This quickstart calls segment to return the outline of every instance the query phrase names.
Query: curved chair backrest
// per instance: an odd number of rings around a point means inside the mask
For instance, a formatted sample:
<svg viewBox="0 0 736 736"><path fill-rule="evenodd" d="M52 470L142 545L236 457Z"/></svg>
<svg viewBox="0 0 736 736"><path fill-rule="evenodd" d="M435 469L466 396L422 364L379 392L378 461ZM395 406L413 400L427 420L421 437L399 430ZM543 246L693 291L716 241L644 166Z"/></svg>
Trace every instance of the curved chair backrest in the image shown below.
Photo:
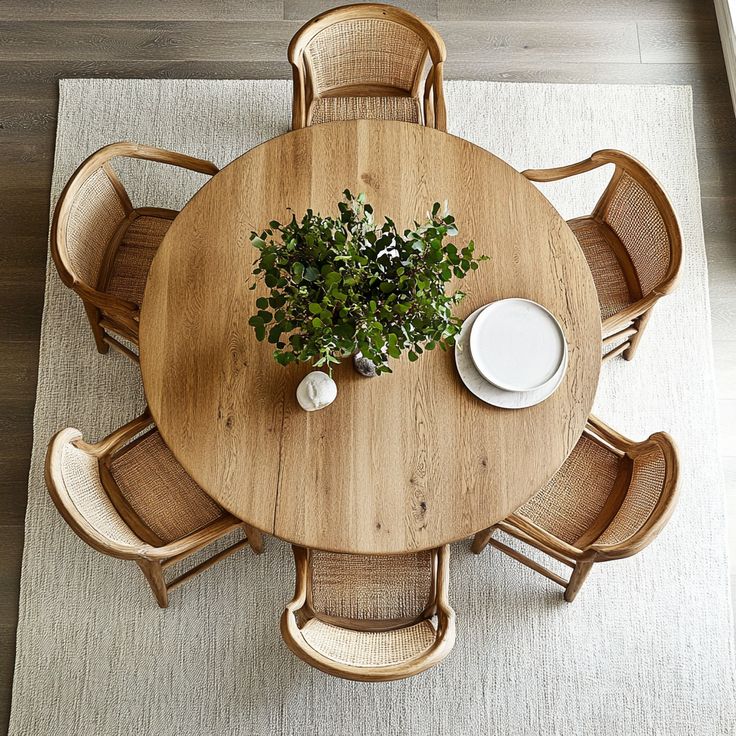
<svg viewBox="0 0 736 736"><path fill-rule="evenodd" d="M133 209L129 198L109 162L116 156L134 155L135 144L119 143L107 146L95 152L82 163L70 179L60 196L55 209L51 231L51 252L62 281L72 289L84 291L97 289L98 280L109 245L118 229Z"/></svg>
<svg viewBox="0 0 736 736"><path fill-rule="evenodd" d="M630 444L626 449L626 455L631 459L629 485L608 525L591 545L598 557L605 559L617 559L635 554L650 544L663 528L671 516L676 504L678 493L679 461L675 444L668 434L659 431L643 442Z"/></svg>
<svg viewBox="0 0 736 736"><path fill-rule="evenodd" d="M133 210L129 196L112 168L111 160L118 157L135 158L182 167L213 176L218 170L214 164L187 155L130 142L120 142L108 145L91 154L77 169L64 188L55 207L51 228L51 253L62 281L85 299L106 311L137 311L137 305L97 291L106 261L112 254L109 247Z"/></svg>
<svg viewBox="0 0 736 736"><path fill-rule="evenodd" d="M282 636L291 650L310 665L339 677L368 681L384 681L408 677L423 671L442 660L453 647L455 636L454 612L448 604L449 547L399 556L367 556L326 553L294 547L296 570L296 590L294 598L284 612L281 622ZM318 650L301 632L318 621L322 645ZM385 637L380 644L381 662L361 660L366 648L375 652L376 637ZM436 629L428 621L434 616L438 617Z"/></svg>
<svg viewBox="0 0 736 736"><path fill-rule="evenodd" d="M50 442L46 459L45 471L47 488L56 507L72 529L82 540L100 552L119 558L130 559L138 558L150 546L134 533L115 508L101 481L98 456L86 448L78 429L66 428L57 433Z"/></svg>
<svg viewBox="0 0 736 736"><path fill-rule="evenodd" d="M656 178L642 163L626 153L610 149L598 151L590 159L598 165L615 164L615 170L607 187L596 206L592 216L599 218L611 228L623 245L634 268L644 298L651 294L661 295L669 292L674 285L681 261L682 251L681 233L672 204Z"/></svg>
<svg viewBox="0 0 736 736"><path fill-rule="evenodd" d="M434 87L437 127L444 127L444 104L441 97L442 65L446 56L444 42L433 29L412 13L390 5L368 3L343 6L326 11L312 19L299 30L290 43L288 54L294 75L294 95L293 128L304 127L310 102L318 96L377 96L394 95L418 97L426 61L430 59L433 67L427 82Z"/></svg>

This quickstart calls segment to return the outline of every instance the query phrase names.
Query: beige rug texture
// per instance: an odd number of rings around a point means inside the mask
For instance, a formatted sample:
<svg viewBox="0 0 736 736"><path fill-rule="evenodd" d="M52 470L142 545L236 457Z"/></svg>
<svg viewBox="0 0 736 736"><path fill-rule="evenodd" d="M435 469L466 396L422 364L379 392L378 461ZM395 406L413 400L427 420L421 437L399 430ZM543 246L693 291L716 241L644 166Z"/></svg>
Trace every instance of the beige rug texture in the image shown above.
<svg viewBox="0 0 736 736"><path fill-rule="evenodd" d="M326 736L512 734L516 736L729 735L735 733L734 652L728 584L723 497L717 450L715 398L706 271L690 94L688 87L546 85L448 82L449 131L492 151L518 169L568 164L607 146L631 152L653 169L672 198L682 226L685 254L678 290L658 305L634 363L616 360L602 368L595 410L604 420L636 440L662 429L674 435L682 454L681 501L669 526L652 546L631 559L597 566L574 604L564 604L558 587L493 550L473 557L466 543L452 545L451 600L458 617L456 648L440 667L408 681L377 685L340 681L311 669L288 653L279 636L278 618L293 589L293 564L289 546L270 538L262 557L241 551L172 594L170 609L159 611L136 566L88 549L65 525L45 492L42 468L46 445L54 431L71 424L94 440L136 415L144 406L138 369L119 354L97 355L79 299L62 285L52 265L48 269L35 420L10 734L22 736L265 736L271 734ZM289 129L291 84L281 81L66 80L61 82L52 206L68 177L87 155L108 142L129 139L208 158L222 166L259 143ZM205 178L137 162L125 167L125 180L135 203L181 208ZM565 218L588 212L608 172L599 171L543 189Z"/></svg>

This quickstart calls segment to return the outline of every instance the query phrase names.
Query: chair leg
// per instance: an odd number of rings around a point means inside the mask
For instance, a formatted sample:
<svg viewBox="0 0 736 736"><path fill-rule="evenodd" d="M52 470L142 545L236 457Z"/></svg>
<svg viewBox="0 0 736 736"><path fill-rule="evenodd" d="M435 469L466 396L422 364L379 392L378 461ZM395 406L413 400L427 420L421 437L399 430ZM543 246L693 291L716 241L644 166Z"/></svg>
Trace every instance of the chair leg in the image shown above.
<svg viewBox="0 0 736 736"><path fill-rule="evenodd" d="M629 347L623 352L622 357L627 361L631 361L636 353L639 343L652 311L651 308L635 320L634 324L637 330L635 334L631 337Z"/></svg>
<svg viewBox="0 0 736 736"><path fill-rule="evenodd" d="M101 354L106 354L109 350L109 344L104 340L105 332L100 323L100 314L98 309L93 304L84 303L86 313L92 330L98 352Z"/></svg>
<svg viewBox="0 0 736 736"><path fill-rule="evenodd" d="M243 522L242 526L245 532L248 541L253 551L257 554L262 554L264 545L261 532L253 527Z"/></svg>
<svg viewBox="0 0 736 736"><path fill-rule="evenodd" d="M591 570L593 565L593 560L579 560L576 564L567 586L565 589L564 598L566 602L573 602Z"/></svg>
<svg viewBox="0 0 736 736"><path fill-rule="evenodd" d="M495 530L494 526L486 529L477 533L471 546L471 551L476 554L480 554L489 543Z"/></svg>
<svg viewBox="0 0 736 736"><path fill-rule="evenodd" d="M148 582L160 607L163 608L168 608L168 589L164 578L163 569L161 563L157 561L138 559L137 562Z"/></svg>

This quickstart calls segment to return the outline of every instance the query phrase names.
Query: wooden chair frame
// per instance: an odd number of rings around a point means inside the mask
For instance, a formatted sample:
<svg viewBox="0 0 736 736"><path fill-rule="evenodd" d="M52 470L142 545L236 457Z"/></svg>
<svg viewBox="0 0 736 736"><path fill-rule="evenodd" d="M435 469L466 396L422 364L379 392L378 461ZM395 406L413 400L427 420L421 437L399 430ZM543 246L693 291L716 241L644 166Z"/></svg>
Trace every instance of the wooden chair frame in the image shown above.
<svg viewBox="0 0 736 736"><path fill-rule="evenodd" d="M133 220L144 215L173 220L179 212L170 209L151 207L134 208L126 191L110 164L112 158L125 157L146 160L180 167L208 175L215 175L219 170L216 165L208 161L171 151L130 142L120 142L105 146L89 156L77 169L64 188L55 207L51 228L51 253L62 282L77 293L82 300L94 336L97 350L104 355L111 346L137 363L139 357L110 333L114 334L138 346L139 305L106 293L101 287L107 282L117 250ZM88 179L100 169L104 170L119 197L126 216L107 246L97 284L88 284L76 273L69 255L67 240L68 221L76 195Z"/></svg>
<svg viewBox="0 0 736 736"><path fill-rule="evenodd" d="M447 656L454 646L455 636L455 613L449 604L448 595L449 573L449 545L432 551L432 583L427 604L419 616L399 619L363 620L340 618L316 613L312 607L311 570L311 551L305 548L293 546L296 570L296 582L294 599L286 606L281 618L281 630L282 636L289 649L306 663L328 674L346 679L375 682L403 679L420 673L437 664ZM310 620L315 618L337 626L358 631L387 631L402 628L436 616L438 623L436 640L430 648L418 655L396 664L374 667L349 665L332 660L312 648L302 635L300 628Z"/></svg>
<svg viewBox="0 0 736 736"><path fill-rule="evenodd" d="M325 11L306 23L293 37L288 48L288 56L293 72L292 130L310 126L313 107L316 100L322 97L334 97L397 96L419 99L420 88L424 80L423 100L424 124L446 132L446 113L443 86L443 65L446 59L446 50L444 42L438 33L414 14L394 6L376 3L367 3L342 6ZM315 90L313 70L308 51L309 43L322 31L335 23L374 18L391 21L414 31L428 47L424 60L420 65L411 90L383 85L360 84L320 91ZM432 62L423 80L428 58Z"/></svg>
<svg viewBox="0 0 736 736"><path fill-rule="evenodd" d="M516 512L492 527L476 534L470 550L479 555L489 544L566 589L563 598L568 602L573 602L595 563L625 558L638 553L653 541L667 523L676 505L679 464L677 449L671 437L663 432L655 433L643 442L635 442L626 438L591 415L588 420L584 435L627 461L622 463L611 494L594 523L573 544L569 544ZM661 494L648 519L632 536L617 544L596 544L597 540L614 519L630 487L634 459L654 448L661 450L665 459L665 478ZM572 568L572 575L566 580L528 557L493 537L496 530L500 530Z"/></svg>
<svg viewBox="0 0 736 736"><path fill-rule="evenodd" d="M593 220L605 234L613 252L621 267L630 290L639 298L634 303L603 321L602 328L603 350L625 338L623 343L603 356L604 362L620 354L628 361L633 359L654 306L661 297L671 292L676 283L682 257L682 240L680 228L671 202L654 175L638 160L624 152L612 149L605 149L593 153L588 159L569 165L547 169L529 169L521 173L528 179L535 182L552 182L581 174L608 164L615 166L612 177L591 214L567 221L574 230L575 224ZM648 293L642 293L635 267L625 248L604 220L619 181L625 172L644 188L655 203L664 222L670 244L670 262L666 273L660 283Z"/></svg>
<svg viewBox="0 0 736 736"><path fill-rule="evenodd" d="M262 535L259 531L227 513L219 519L181 539L163 544L130 507L117 486L110 471L110 466L115 457L127 448L134 437L153 425L150 415L147 410L143 415L124 425L97 443L85 443L79 430L72 428L61 429L50 441L45 462L45 478L49 493L58 511L76 534L91 547L104 554L121 559L134 560L140 568L149 584L160 607L168 607L168 594L187 580L249 544L258 555L263 551ZM113 541L95 529L77 508L65 482L61 462L61 451L69 442L97 459L101 482L116 510L135 535L142 539L140 546ZM245 537L167 583L164 574L166 569L187 558L238 528L244 529Z"/></svg>

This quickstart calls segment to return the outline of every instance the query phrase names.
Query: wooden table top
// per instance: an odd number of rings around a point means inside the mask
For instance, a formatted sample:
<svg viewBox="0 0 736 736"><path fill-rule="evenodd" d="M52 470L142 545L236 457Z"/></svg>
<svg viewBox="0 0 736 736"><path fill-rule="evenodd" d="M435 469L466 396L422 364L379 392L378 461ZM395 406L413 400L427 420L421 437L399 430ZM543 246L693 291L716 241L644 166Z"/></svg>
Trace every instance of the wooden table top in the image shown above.
<svg viewBox="0 0 736 736"><path fill-rule="evenodd" d="M183 466L208 494L233 514L261 530L300 545L342 552L395 553L438 546L470 535L499 521L531 497L559 468L579 438L593 401L600 367L600 310L590 270L571 230L538 190L505 162L469 142L420 125L366 120L320 125L292 132L264 143L235 160L204 186L176 218L153 261L143 302L140 329L141 368L147 400L161 434ZM457 377L452 350L425 352L416 363L392 360L393 373L367 379L356 374L349 359L334 371L339 396L327 409L307 414L296 404L295 388L310 367L275 363L269 343L259 343L247 322L266 286L248 290L256 251L248 240L251 232L311 208L325 215L334 213L345 189L366 193L380 223L386 214L403 227L422 220L434 201L447 201L461 231L455 242L476 241L476 253L491 257L462 282L469 294L457 309L462 318L489 301L515 296L529 298L547 307L561 321L569 346L569 367L560 388L542 404L522 410L495 409L474 397Z"/></svg>

